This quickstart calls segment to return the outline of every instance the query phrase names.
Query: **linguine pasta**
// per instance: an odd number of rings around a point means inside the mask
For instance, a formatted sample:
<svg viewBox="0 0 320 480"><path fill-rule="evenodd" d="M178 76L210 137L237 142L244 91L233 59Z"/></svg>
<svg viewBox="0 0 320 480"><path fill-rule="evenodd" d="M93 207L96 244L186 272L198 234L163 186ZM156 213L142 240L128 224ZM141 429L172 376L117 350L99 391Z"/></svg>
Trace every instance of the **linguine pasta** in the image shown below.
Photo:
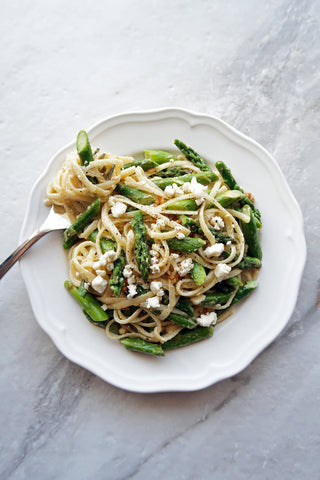
<svg viewBox="0 0 320 480"><path fill-rule="evenodd" d="M70 279L74 287L94 296L100 303L103 310L110 313L108 321L103 324L109 337L118 339L137 338L147 342L163 345L188 329L211 326L226 319L232 312L233 305L241 288L256 277L258 270L249 264L249 268L243 268L244 259L248 258L248 247L242 226L251 222L250 210L244 200L249 197L238 189L239 200L233 201L227 200L231 190L217 168L213 168L210 174L178 152L161 156L161 163L157 164L157 151L151 152L152 168L129 156L120 156L96 150L90 162L85 166L76 150L68 155L61 168L47 188L47 204L56 206L67 213L72 223L98 198L101 202L99 213L78 235L77 241L69 250ZM139 210L142 214L145 235L141 243L146 242L145 258L137 258L137 235L133 226L135 215ZM111 279L117 267L118 275L118 288L113 288ZM189 249L187 241L198 242L200 248ZM144 262L149 274L142 275L140 262ZM113 245L111 250L105 251L103 241ZM142 198L135 197L136 190L143 193ZM194 323L186 327L183 320Z"/></svg>

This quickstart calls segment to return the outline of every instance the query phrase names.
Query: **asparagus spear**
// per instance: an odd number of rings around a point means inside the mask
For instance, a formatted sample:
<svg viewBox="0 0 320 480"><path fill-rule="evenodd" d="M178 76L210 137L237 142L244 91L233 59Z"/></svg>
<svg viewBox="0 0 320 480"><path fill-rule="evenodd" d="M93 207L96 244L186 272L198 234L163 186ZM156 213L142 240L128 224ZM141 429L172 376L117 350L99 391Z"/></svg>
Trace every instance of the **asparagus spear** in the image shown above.
<svg viewBox="0 0 320 480"><path fill-rule="evenodd" d="M179 300L178 301L174 307L188 314L189 316L194 317L194 309L192 303L189 298L180 296Z"/></svg>
<svg viewBox="0 0 320 480"><path fill-rule="evenodd" d="M191 277L196 284L197 285L202 285L206 279L206 272L204 266L196 262L193 262L193 267L190 274L192 276Z"/></svg>
<svg viewBox="0 0 320 480"><path fill-rule="evenodd" d="M135 188L130 187L122 183L118 183L116 190L122 195L127 197L133 201L137 203L145 205L149 205L155 202L155 201L154 197L147 193L141 191Z"/></svg>
<svg viewBox="0 0 320 480"><path fill-rule="evenodd" d="M257 281L247 281L243 286L239 288L234 298L233 299L232 304L234 304L238 302L242 299L248 295L259 286Z"/></svg>
<svg viewBox="0 0 320 480"><path fill-rule="evenodd" d="M77 138L76 145L78 154L80 158L81 164L81 165L86 166L93 160L93 156L91 146L86 132L82 130L78 133Z"/></svg>
<svg viewBox="0 0 320 480"><path fill-rule="evenodd" d="M220 173L223 179L225 184L232 190L238 190L243 193L244 193L243 189L238 185L230 170L223 162L219 161L214 164ZM241 199L241 203L249 205L253 210L257 219L260 220L261 216L259 210L255 208L254 203L249 199L247 195L246 195Z"/></svg>
<svg viewBox="0 0 320 480"><path fill-rule="evenodd" d="M146 150L144 151L145 155L145 158L154 162L158 165L169 162L171 159L175 161L179 159L176 157L171 153L166 151L156 150Z"/></svg>
<svg viewBox="0 0 320 480"><path fill-rule="evenodd" d="M231 296L232 292L225 293L221 292L209 292L204 296L206 297L202 304L205 306L213 306L218 304L221 305L225 304Z"/></svg>
<svg viewBox="0 0 320 480"><path fill-rule="evenodd" d="M262 263L261 259L248 256L245 256L242 260L237 266L239 268L244 269L257 268L261 268Z"/></svg>
<svg viewBox="0 0 320 480"><path fill-rule="evenodd" d="M196 251L205 245L205 241L199 238L195 237L187 237L181 240L177 239L178 238L167 239L167 243L170 249L185 253L192 253Z"/></svg>
<svg viewBox="0 0 320 480"><path fill-rule="evenodd" d="M262 258L262 253L259 239L259 235L254 216L252 209L250 207L250 219L249 223L241 222L241 226L245 241L248 247L247 253L249 257L254 257L261 260Z"/></svg>
<svg viewBox="0 0 320 480"><path fill-rule="evenodd" d="M207 185L212 182L216 180L217 179L212 177L216 175L212 173L214 172L208 172L208 174L190 174L181 176L174 178L165 178L153 180L154 183L160 188L164 190L166 187L171 185L175 183L176 184L180 186L187 182L191 182L192 178L196 178L197 182L203 185Z"/></svg>
<svg viewBox="0 0 320 480"><path fill-rule="evenodd" d="M90 317L92 322L101 326L105 326L108 321L113 317L113 312L110 310L104 311L101 306L101 303L92 295L88 292L85 294L79 292L79 288L75 287L70 280L66 280L64 284L65 287L69 292L81 305L86 314Z"/></svg>
<svg viewBox="0 0 320 480"><path fill-rule="evenodd" d="M245 197L245 194L237 190L230 190L216 196L215 199L218 203L224 207L228 207L234 204Z"/></svg>
<svg viewBox="0 0 320 480"><path fill-rule="evenodd" d="M116 242L112 240L110 240L104 237L101 237L100 240L100 245L102 253L106 253L108 251L114 251L116 248ZM89 239L93 242L95 243L97 238L98 230L96 230L90 234Z"/></svg>
<svg viewBox="0 0 320 480"><path fill-rule="evenodd" d="M123 270L125 266L126 262L125 252L121 249L121 253L118 259L115 261L111 276L109 281L109 285L112 290L117 297L119 297L124 283Z"/></svg>
<svg viewBox="0 0 320 480"><path fill-rule="evenodd" d="M170 204L165 207L166 210L173 210L190 211L194 211L198 209L199 207L196 203L194 199L186 199L182 200L178 200Z"/></svg>
<svg viewBox="0 0 320 480"><path fill-rule="evenodd" d="M176 177L188 174L192 173L191 172L191 171L185 168L179 167L169 167L167 168L155 173L157 176L165 178Z"/></svg>
<svg viewBox="0 0 320 480"><path fill-rule="evenodd" d="M214 331L213 327L198 327L191 330L182 330L177 336L163 344L162 348L164 351L182 347L204 339L208 338L212 336Z"/></svg>
<svg viewBox="0 0 320 480"><path fill-rule="evenodd" d="M135 237L135 241L134 248L135 256L140 273L143 280L147 282L150 272L150 265L151 261L150 254L150 250L147 241L147 231L145 226L143 222L143 216L141 211L137 211L134 216L132 223L132 227Z"/></svg>
<svg viewBox="0 0 320 480"><path fill-rule="evenodd" d="M182 225L188 228L193 232L196 233L203 234L203 231L200 225L200 223L189 217L183 214L179 216ZM231 243L235 243L235 239L224 234L217 232L213 227L207 226L210 231L220 243L224 243L225 244L230 241Z"/></svg>
<svg viewBox="0 0 320 480"><path fill-rule="evenodd" d="M164 354L163 350L160 344L157 344L149 342L139 338L132 338L126 337L128 338L124 338L120 339L121 344L127 349L129 350L141 352L150 354L158 356L163 356Z"/></svg>
<svg viewBox="0 0 320 480"><path fill-rule="evenodd" d="M217 168L221 175L225 184L231 189L229 190L238 190L243 191L234 178L230 170L225 164L224 162L220 161L219 161L215 163L216 168Z"/></svg>
<svg viewBox="0 0 320 480"><path fill-rule="evenodd" d="M64 235L64 239L63 248L68 249L78 241L78 233L82 232L87 225L94 219L99 215L101 200L98 198L90 205L88 207L83 213L79 215L75 221L69 228L65 230Z"/></svg>
<svg viewBox="0 0 320 480"><path fill-rule="evenodd" d="M181 314L176 314L178 313L171 312L167 317L166 319L171 320L171 321L180 325L186 328L191 329L195 328L197 325L196 319L188 317Z"/></svg>
<svg viewBox="0 0 320 480"><path fill-rule="evenodd" d="M186 146L183 142L177 139L176 138L174 142L177 147L186 157L186 158L199 168L204 172L212 172L211 168L209 166L203 158L190 147ZM218 178L216 175L216 179Z"/></svg>

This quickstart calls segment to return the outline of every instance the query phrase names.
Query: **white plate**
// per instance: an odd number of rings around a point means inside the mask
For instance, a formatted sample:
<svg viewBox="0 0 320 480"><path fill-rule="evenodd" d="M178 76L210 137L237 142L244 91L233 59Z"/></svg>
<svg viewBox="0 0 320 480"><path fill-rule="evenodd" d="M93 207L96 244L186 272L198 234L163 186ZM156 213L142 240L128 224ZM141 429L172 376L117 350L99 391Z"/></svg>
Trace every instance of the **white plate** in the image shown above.
<svg viewBox="0 0 320 480"><path fill-rule="evenodd" d="M119 343L106 337L104 331L91 325L84 317L78 304L65 290L63 284L68 275L67 256L62 247L61 233L53 233L47 236L31 249L21 261L21 269L35 315L39 323L66 357L118 387L137 392L188 391L200 389L240 372L279 334L291 316L295 304L306 255L306 250L301 211L276 162L264 148L217 118L180 109L169 108L158 110L118 115L104 120L88 130L92 145L113 153L126 155L139 153L146 149L174 149L173 141L176 137L190 145L211 163L222 160L230 167L238 182L255 196L257 206L262 212L263 227L262 234L263 264L259 277L259 287L249 298L238 305L233 316L215 329L214 336L210 339L175 351L167 352L163 359L127 351ZM31 234L42 222L48 213L48 208L44 206L46 186L56 173L68 152L75 148L74 142L57 153L32 190L20 237L21 241Z"/></svg>

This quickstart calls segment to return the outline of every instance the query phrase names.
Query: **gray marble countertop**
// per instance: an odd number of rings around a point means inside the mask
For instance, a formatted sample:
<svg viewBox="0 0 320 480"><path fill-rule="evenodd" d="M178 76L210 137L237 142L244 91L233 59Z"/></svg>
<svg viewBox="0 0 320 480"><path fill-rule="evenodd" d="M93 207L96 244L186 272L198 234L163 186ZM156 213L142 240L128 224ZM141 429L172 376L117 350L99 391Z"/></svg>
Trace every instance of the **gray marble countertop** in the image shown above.
<svg viewBox="0 0 320 480"><path fill-rule="evenodd" d="M28 195L35 181L57 149L73 139L76 132L112 114L168 106L177 106L218 116L265 146L276 158L303 211L308 249L308 257L295 310L287 326L279 336L254 362L238 375L198 392L187 393L136 394L120 390L65 359L35 321L18 266L13 267L1 281L0 298L1 334L0 338L1 430L0 479L7 479L216 479L320 479L320 432L319 407L320 393L319 262L319 251L320 61L319 36L320 1L302 0L257 1L252 0L150 1L33 1L12 2L3 0L0 19L2 43L0 56L1 74L1 111L0 122L1 176L0 205L1 233L0 259L4 259L17 244Z"/></svg>

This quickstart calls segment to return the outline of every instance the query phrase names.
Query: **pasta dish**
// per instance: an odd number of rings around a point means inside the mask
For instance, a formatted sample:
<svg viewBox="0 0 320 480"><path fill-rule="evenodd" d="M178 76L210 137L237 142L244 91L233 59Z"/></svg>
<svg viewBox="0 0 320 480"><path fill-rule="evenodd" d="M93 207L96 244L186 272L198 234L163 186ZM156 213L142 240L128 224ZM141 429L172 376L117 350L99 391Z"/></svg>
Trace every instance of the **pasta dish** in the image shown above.
<svg viewBox="0 0 320 480"><path fill-rule="evenodd" d="M47 188L47 204L67 213L72 225L64 233L64 248L68 251L70 278L65 283L65 287L79 302L87 319L92 323L106 329L108 337L119 340L128 349L162 356L165 351L192 343L212 336L214 325L225 320L232 314L234 305L257 287L256 277L261 265L262 256L259 237L261 215L255 204L253 196L238 185L230 170L221 160L211 167L199 154L179 140L175 140L176 151L146 150L140 158L112 154L92 149L86 132L80 131L77 138L77 150L68 155L61 168Z"/></svg>

